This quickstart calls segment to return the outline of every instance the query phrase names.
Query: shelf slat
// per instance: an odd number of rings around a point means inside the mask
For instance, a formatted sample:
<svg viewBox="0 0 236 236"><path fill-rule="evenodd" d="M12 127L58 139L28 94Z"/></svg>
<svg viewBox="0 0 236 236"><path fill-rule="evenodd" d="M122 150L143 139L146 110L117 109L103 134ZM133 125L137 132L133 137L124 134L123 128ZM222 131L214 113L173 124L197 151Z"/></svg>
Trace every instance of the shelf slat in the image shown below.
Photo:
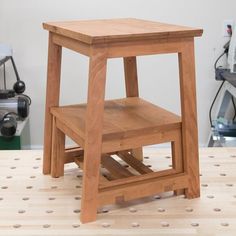
<svg viewBox="0 0 236 236"><path fill-rule="evenodd" d="M141 174L145 174L154 172L149 168L149 167L145 165L140 161L138 160L133 156L127 152L125 151L119 151L121 152L117 152L117 155L124 161L132 167L138 172Z"/></svg>

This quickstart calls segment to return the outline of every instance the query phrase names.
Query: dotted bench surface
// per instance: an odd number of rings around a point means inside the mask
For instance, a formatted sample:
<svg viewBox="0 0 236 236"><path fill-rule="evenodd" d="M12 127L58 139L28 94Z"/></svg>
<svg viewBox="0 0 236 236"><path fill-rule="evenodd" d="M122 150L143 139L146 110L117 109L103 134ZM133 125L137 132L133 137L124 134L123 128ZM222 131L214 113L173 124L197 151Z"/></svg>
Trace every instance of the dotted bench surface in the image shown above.
<svg viewBox="0 0 236 236"><path fill-rule="evenodd" d="M173 196L172 192L165 193L154 196L117 205L109 205L98 210L97 222L82 225L79 220L82 185L82 170L74 164L67 164L64 177L55 179L42 175L42 151L0 151L0 235L100 235L207 235L233 235L236 231L236 148L208 148L200 150L201 198L190 200L186 199L182 196ZM171 164L170 149L145 148L144 153L144 163L157 169L167 169Z"/></svg>

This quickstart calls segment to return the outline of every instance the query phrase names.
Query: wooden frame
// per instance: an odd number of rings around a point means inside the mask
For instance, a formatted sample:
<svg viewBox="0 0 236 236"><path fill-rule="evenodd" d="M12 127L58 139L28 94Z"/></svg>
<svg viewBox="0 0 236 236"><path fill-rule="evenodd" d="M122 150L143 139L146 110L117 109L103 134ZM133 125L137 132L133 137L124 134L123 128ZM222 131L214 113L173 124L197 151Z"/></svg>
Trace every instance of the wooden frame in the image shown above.
<svg viewBox="0 0 236 236"><path fill-rule="evenodd" d="M54 23L44 24L44 27L50 31L49 40L48 70L44 148L44 162L43 173L58 177L63 175L64 163L74 161L83 167L84 172L80 219L84 223L96 220L98 206L124 200L129 200L154 194L164 191L173 191L177 194L185 193L188 198L194 198L200 196L198 153L197 126L194 55L194 43L193 36L201 36L202 30L168 25L133 19L121 19L121 20L62 23ZM181 118L144 101L139 98L136 56L160 54L161 53L178 53L181 102ZM59 107L61 52L61 47L65 47L90 57L87 105L80 105L73 107ZM104 101L107 59L117 57L123 57L127 98L120 101ZM142 164L142 146L154 144L164 142L171 142L172 149L173 169L160 172L154 172ZM135 169L140 175L134 176L108 154L115 153ZM78 149L65 150L65 134L73 139L82 148ZM100 173L100 163L110 170L112 178L119 178L111 181L106 180ZM109 23L117 25L123 33L116 35ZM99 24L101 26L100 31L96 30ZM104 35L98 33L104 31ZM114 117L113 113L119 117ZM129 126L125 125L129 121Z"/></svg>
<svg viewBox="0 0 236 236"><path fill-rule="evenodd" d="M124 61L125 82L126 88L126 96L129 97L139 97L138 80L137 66L136 57L127 57L123 59ZM142 147L138 147L140 148L132 149L132 153L134 157L141 161L143 160L143 154Z"/></svg>
<svg viewBox="0 0 236 236"><path fill-rule="evenodd" d="M47 80L46 102L45 109L45 115L44 138L44 152L43 169L43 173L48 175L51 171L51 161L52 141L52 116L50 112L50 108L54 106L58 106L59 104L60 83L61 61L62 48L53 42L53 33L49 33L48 59Z"/></svg>

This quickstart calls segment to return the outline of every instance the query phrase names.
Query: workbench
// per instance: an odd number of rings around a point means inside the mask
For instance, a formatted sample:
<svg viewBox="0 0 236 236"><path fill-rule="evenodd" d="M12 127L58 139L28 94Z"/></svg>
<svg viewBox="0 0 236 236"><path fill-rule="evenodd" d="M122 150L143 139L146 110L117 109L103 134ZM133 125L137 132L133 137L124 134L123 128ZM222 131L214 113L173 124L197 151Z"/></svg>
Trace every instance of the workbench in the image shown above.
<svg viewBox="0 0 236 236"><path fill-rule="evenodd" d="M236 148L204 148L200 150L201 197L189 200L182 195L174 196L172 192L163 193L145 198L124 203L120 205L109 205L99 209L97 221L89 224L82 224L78 219L80 215L80 207L82 192L82 180L83 172L75 163L66 164L64 178L55 178L41 174L43 150L17 151L0 151L0 235L23 236L33 235L37 236L92 235L96 236L101 235L113 236L120 235L137 235L141 236L148 235L178 236L189 235L199 236L208 235L235 235L236 229ZM167 169L171 163L170 157L171 153L170 149L154 148L146 148L144 152L144 164L151 166L155 170Z"/></svg>

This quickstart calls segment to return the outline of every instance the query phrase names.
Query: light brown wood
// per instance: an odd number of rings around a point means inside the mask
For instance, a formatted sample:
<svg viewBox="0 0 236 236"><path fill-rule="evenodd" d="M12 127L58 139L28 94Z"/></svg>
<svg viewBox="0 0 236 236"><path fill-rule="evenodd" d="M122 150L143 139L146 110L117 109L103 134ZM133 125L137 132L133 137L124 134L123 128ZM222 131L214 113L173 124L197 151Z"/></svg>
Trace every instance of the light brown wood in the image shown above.
<svg viewBox="0 0 236 236"><path fill-rule="evenodd" d="M128 97L139 97L138 82L137 66L136 57L127 57L123 59L124 61L124 69L125 77L126 95Z"/></svg>
<svg viewBox="0 0 236 236"><path fill-rule="evenodd" d="M64 133L68 136L75 142L81 146L83 149L84 147L84 138L81 138L77 133L75 129L70 129L72 128L66 125L66 124L62 122L58 119L57 118L56 123L57 127Z"/></svg>
<svg viewBox="0 0 236 236"><path fill-rule="evenodd" d="M84 150L80 147L69 147L71 148L67 148L66 147L64 156L65 162L66 163L74 162L74 158L76 157L80 157L84 155Z"/></svg>
<svg viewBox="0 0 236 236"><path fill-rule="evenodd" d="M126 201L153 195L163 192L171 191L182 188L186 188L188 185L188 179L187 175L183 174L177 174L175 175L167 176L150 179L144 181L140 180L138 184L134 183L132 183L122 186L116 187L112 187L100 190L98 195L99 199L99 205L101 206L105 204L111 204L116 202L116 198L119 197L123 198L125 202Z"/></svg>
<svg viewBox="0 0 236 236"><path fill-rule="evenodd" d="M131 57L127 58L124 58L124 71L125 77L126 95L128 97L139 97L138 83L137 64L136 57ZM142 147L136 149L132 149L132 155L136 158L141 161L143 160L143 156Z"/></svg>
<svg viewBox="0 0 236 236"><path fill-rule="evenodd" d="M199 177L197 128L193 37L201 35L203 30L136 19L115 19L111 20L80 21L49 23L44 23L44 28L50 31L48 76L46 118L49 123L45 128L45 132L52 127L49 110L54 118L53 141L53 175L61 175L64 164L70 162L77 151L65 151L63 141L65 134L73 140L81 147L75 160L83 169L83 186L80 218L82 223L95 221L97 213L97 207L102 204L125 201L147 196L164 191L173 191L177 194L182 194L183 188L188 198L199 197ZM161 53L178 53L179 57L181 108L181 117L139 98L136 56L159 54ZM59 93L61 47L66 47L90 57L88 92L87 104L82 104L62 107L58 107ZM124 63L127 98L108 101L104 101L107 58L124 57ZM157 172L153 172L139 161L142 157L142 146L171 141L172 147L173 169L165 169ZM45 135L45 151L44 166L44 173L47 173L47 169L51 162L50 158L52 141L51 132L47 138ZM126 169L114 159L110 157L109 153L114 153L122 151L120 157L130 163L139 173ZM105 180L100 173L101 158L103 164L110 172L109 181ZM56 88L51 96L52 83L56 81ZM139 174L136 176L129 176L133 174ZM131 154L127 154L127 149Z"/></svg>
<svg viewBox="0 0 236 236"><path fill-rule="evenodd" d="M74 162L79 166L79 168L83 169L84 165L84 158L82 156L78 156L74 158ZM104 184L108 183L109 181L108 179L104 177L102 172L100 172L99 179L99 183Z"/></svg>
<svg viewBox="0 0 236 236"><path fill-rule="evenodd" d="M141 40L129 42L121 42L105 44L99 44L98 47L102 47L106 48L107 58L128 57L132 57L146 55L151 55L168 53L175 53L182 52L183 48L184 48L185 42L191 41L191 38L182 38L178 39L178 38L169 39L149 40ZM63 36L55 36L55 44L62 46L75 51L89 56L92 50L90 46L75 40L76 39L67 38ZM97 48L97 45L93 46Z"/></svg>
<svg viewBox="0 0 236 236"><path fill-rule="evenodd" d="M75 156L74 161L81 169L83 169L83 165L84 159L83 157L76 157Z"/></svg>
<svg viewBox="0 0 236 236"><path fill-rule="evenodd" d="M134 175L124 167L118 162L108 155L102 155L101 164L102 162L103 167L107 169L115 179L116 179L124 178L129 177Z"/></svg>
<svg viewBox="0 0 236 236"><path fill-rule="evenodd" d="M106 100L105 105L103 127L103 141L111 140L117 137L126 137L138 135L147 132L152 132L163 131L178 128L181 126L181 121L180 117L176 115L146 101L140 98L128 98L124 99L120 99L107 101ZM75 133L75 135L80 137L84 140L85 136L86 105L82 104L78 105L65 106L51 109L52 114L57 117L57 120L60 121Z"/></svg>
<svg viewBox="0 0 236 236"><path fill-rule="evenodd" d="M65 47L72 50L80 53L87 56L90 56L91 48L91 46L85 43L77 41L77 40L70 38L68 38L64 36L56 34L54 34L53 37L53 42L58 45L64 47Z"/></svg>
<svg viewBox="0 0 236 236"><path fill-rule="evenodd" d="M123 42L111 43L107 45L107 58L127 57L142 56L147 55L166 54L173 53L177 53L182 51L186 42L190 41L193 38L183 38L177 39L179 38L168 39L164 38L166 39L152 40L142 40L131 42Z"/></svg>
<svg viewBox="0 0 236 236"><path fill-rule="evenodd" d="M143 151L142 147L138 147L140 148L133 149L131 150L131 154L137 159L141 161L143 161Z"/></svg>
<svg viewBox="0 0 236 236"><path fill-rule="evenodd" d="M122 41L124 42L143 39L148 40L148 39L177 38L200 36L202 35L202 30L200 29L193 28L162 23L144 20L128 18L126 19L117 19L95 20L76 21L56 22L49 22L43 24L44 29L46 29L57 34L65 36L69 38L73 38L79 41L90 44L103 43L118 42Z"/></svg>
<svg viewBox="0 0 236 236"><path fill-rule="evenodd" d="M84 159L84 172L82 197L81 206L81 213L80 218L83 223L93 221L96 219L98 203L98 189L100 170L100 164L102 148L102 136L103 120L104 100L105 92L106 70L107 58L103 51L94 51L90 59L89 70L89 75L88 92L86 113L85 130L85 136Z"/></svg>
<svg viewBox="0 0 236 236"><path fill-rule="evenodd" d="M197 118L196 95L195 75L194 50L194 42L192 38L192 41L185 44L185 50L181 53L179 53L179 63L180 79L181 101L182 125L183 148L184 168L189 176L189 185L186 191L186 196L189 198L195 198L200 196L199 161L198 156L198 139Z"/></svg>
<svg viewBox="0 0 236 236"><path fill-rule="evenodd" d="M121 235L161 235L175 236L192 235L196 236L215 235L234 235L236 231L236 200L235 196L236 176L236 148L200 148L201 184L201 198L190 200L181 196L174 196L172 192L158 194L141 200L106 206L100 209L97 221L90 224L81 224L78 211L80 207L82 189L75 186L81 186L82 177L77 177L78 171L73 163L66 165L64 177L55 179L41 173L43 154L42 150L10 150L0 151L0 169L1 191L0 202L1 207L0 216L0 234L4 236L9 235L25 236L30 235L46 236L59 235L83 236L100 235L114 236ZM164 148L144 148L144 155L150 159L144 159L144 163L152 165L156 169L169 166L171 160L164 157L171 155L171 150Z"/></svg>
<svg viewBox="0 0 236 236"><path fill-rule="evenodd" d="M46 174L50 174L51 168L52 134L52 117L50 113L50 108L53 106L58 106L59 104L60 83L61 61L61 47L57 45L54 44L52 38L52 33L49 33L48 52L48 59L47 80L46 103L45 107L44 136L44 152L43 169L43 173Z"/></svg>
<svg viewBox="0 0 236 236"><path fill-rule="evenodd" d="M108 183L109 181L105 176L104 177L102 173L100 173L99 179L99 183L104 184Z"/></svg>
<svg viewBox="0 0 236 236"><path fill-rule="evenodd" d="M155 179L161 177L167 176L171 177L172 175L176 174L176 171L173 169L166 169L168 170L163 170L142 175L134 176L129 177L124 179L118 179L107 182L105 185L103 184L100 185L99 188L101 191L105 189L118 187L122 186L122 187L126 186L130 184L137 184L142 181L147 182L150 180ZM136 198L138 198L137 196Z"/></svg>
<svg viewBox="0 0 236 236"><path fill-rule="evenodd" d="M176 136L175 140L171 142L172 158L172 165L173 169L175 169L177 173L182 173L184 170L183 152L182 143L182 138L181 131L177 132L176 131ZM184 194L184 189L177 189L179 190L175 190L174 192L176 195L180 195Z"/></svg>
<svg viewBox="0 0 236 236"><path fill-rule="evenodd" d="M59 177L64 175L64 171L65 155L65 134L59 130L56 126L56 122L55 120L56 118L54 116L53 120L53 124L52 141L52 145L51 164L51 176L54 177Z"/></svg>
<svg viewBox="0 0 236 236"><path fill-rule="evenodd" d="M132 167L141 174L144 174L153 172L150 168L145 165L140 161L139 161L130 154L129 153L124 151L121 151L116 154L129 165Z"/></svg>
<svg viewBox="0 0 236 236"><path fill-rule="evenodd" d="M155 129L151 134L149 133L144 133L141 135L136 135L129 137L123 137L112 140L106 140L103 142L102 151L104 153L110 152L114 150L120 151L130 149L131 147L135 148L139 148L140 146L144 146L153 145L159 143L166 143L171 142L174 138L176 132L179 132L179 129L173 129L174 130L158 131L158 129L155 133Z"/></svg>
<svg viewBox="0 0 236 236"><path fill-rule="evenodd" d="M134 148L138 148L143 145L150 145L158 143L172 141L171 135L174 134L175 130L181 127L180 117L163 109L158 107L139 98L126 98L128 99L123 99L107 101L105 103L103 126L103 135L102 152L107 153ZM57 117L57 126L66 134L81 146L84 148L85 133L86 105L82 104L51 109L52 114Z"/></svg>

